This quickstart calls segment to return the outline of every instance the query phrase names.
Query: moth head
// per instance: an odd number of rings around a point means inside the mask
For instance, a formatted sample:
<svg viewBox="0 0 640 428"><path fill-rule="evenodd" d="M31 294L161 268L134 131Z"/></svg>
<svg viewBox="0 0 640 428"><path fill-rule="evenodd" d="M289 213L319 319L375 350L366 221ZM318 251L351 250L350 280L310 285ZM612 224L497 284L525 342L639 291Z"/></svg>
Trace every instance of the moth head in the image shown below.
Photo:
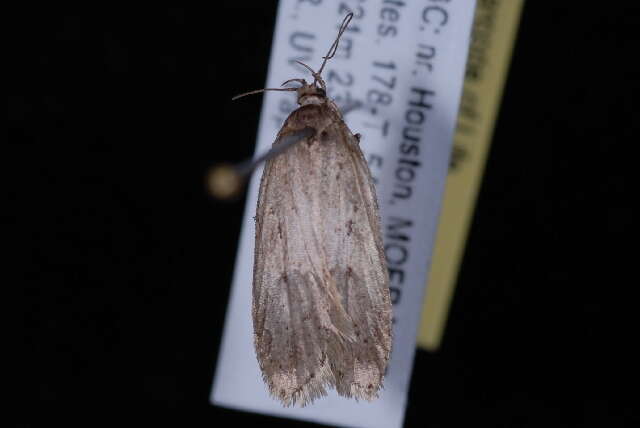
<svg viewBox="0 0 640 428"><path fill-rule="evenodd" d="M299 105L314 104L319 104L325 102L327 97L326 92L326 87L323 80L318 76L317 78L313 83L309 84L303 79L292 79L300 82L301 86L296 89L297 95L297 101Z"/></svg>

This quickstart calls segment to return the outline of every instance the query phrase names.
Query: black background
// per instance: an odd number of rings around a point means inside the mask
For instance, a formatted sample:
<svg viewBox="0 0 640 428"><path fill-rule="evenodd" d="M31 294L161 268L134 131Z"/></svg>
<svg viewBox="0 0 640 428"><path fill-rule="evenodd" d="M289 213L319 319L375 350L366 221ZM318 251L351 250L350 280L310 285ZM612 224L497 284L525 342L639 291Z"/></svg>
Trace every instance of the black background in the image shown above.
<svg viewBox="0 0 640 428"><path fill-rule="evenodd" d="M3 211L10 244L8 287L20 290L22 347L18 369L22 385L17 426L125 426L135 422L148 426L224 426L229 423L268 426L314 425L214 407L208 403L244 207L242 200L225 204L206 197L202 180L209 165L221 161L241 161L252 154L261 104L260 95L232 103L231 95L264 86L277 2L211 1L206 8L140 8L99 6L34 8L5 14L9 21L5 67L8 92L8 142L4 151L8 203ZM586 278L602 279L583 254L614 251L597 243L627 233L633 212L620 196L631 195L630 184L620 172L632 169L631 146L638 141L633 93L638 89L638 70L624 60L637 54L640 39L634 27L639 10L611 5L593 9L576 2L566 9L549 7L548 2L528 1L525 8L493 144L442 348L436 355L417 351L405 426L449 427L466 426L620 426L638 416L636 395L620 396L601 370L605 360L587 364L587 357L611 355L606 349L608 330L575 319L606 316L605 303L599 294L588 290ZM577 347L586 332L587 344L605 341L605 346ZM569 207L575 202L586 209L572 215ZM583 274L572 272L577 263Z"/></svg>

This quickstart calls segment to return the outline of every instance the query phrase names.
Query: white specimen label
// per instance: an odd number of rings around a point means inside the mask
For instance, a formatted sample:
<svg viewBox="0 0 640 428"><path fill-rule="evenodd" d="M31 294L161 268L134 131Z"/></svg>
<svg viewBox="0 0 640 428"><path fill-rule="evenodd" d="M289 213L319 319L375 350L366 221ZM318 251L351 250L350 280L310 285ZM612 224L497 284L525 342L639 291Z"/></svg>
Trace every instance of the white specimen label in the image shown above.
<svg viewBox="0 0 640 428"><path fill-rule="evenodd" d="M250 182L229 304L211 398L216 405L342 426L367 427L402 427L427 276L432 254L458 110L475 4L475 0L280 0L266 87L277 87L290 78L314 79L294 60L299 60L317 69L336 35L339 26L347 13L354 12L354 18L341 39L336 56L328 62L323 74L329 96L346 112L345 119L352 132L362 134L361 145L375 180L382 220L382 233L389 270L394 319L393 350L380 398L370 403L341 397L333 391L308 406L284 408L279 401L271 397L263 381L254 350L251 302L255 228L254 222L261 169L256 171ZM295 92L265 92L255 155L268 151L287 115L297 107ZM236 88L239 93L253 88Z"/></svg>

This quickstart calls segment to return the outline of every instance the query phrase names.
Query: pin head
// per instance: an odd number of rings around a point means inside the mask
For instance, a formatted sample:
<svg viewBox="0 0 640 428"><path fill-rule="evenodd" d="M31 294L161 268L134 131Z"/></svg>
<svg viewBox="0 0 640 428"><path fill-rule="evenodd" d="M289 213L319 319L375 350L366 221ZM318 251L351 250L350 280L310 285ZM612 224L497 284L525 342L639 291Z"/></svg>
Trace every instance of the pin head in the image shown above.
<svg viewBox="0 0 640 428"><path fill-rule="evenodd" d="M238 195L243 187L244 179L233 166L226 164L222 164L212 167L209 171L206 177L206 185L209 193L216 198L221 200L230 199Z"/></svg>

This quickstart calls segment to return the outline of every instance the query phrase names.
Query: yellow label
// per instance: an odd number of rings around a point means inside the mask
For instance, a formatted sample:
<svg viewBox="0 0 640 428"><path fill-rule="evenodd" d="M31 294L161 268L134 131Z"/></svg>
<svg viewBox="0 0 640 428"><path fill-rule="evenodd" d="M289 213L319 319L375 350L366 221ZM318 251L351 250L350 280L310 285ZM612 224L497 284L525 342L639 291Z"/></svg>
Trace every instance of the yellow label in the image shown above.
<svg viewBox="0 0 640 428"><path fill-rule="evenodd" d="M418 346L435 352L440 345L474 208L492 135L524 0L478 0L475 15L456 132L454 138L454 145L429 277L418 338Z"/></svg>

